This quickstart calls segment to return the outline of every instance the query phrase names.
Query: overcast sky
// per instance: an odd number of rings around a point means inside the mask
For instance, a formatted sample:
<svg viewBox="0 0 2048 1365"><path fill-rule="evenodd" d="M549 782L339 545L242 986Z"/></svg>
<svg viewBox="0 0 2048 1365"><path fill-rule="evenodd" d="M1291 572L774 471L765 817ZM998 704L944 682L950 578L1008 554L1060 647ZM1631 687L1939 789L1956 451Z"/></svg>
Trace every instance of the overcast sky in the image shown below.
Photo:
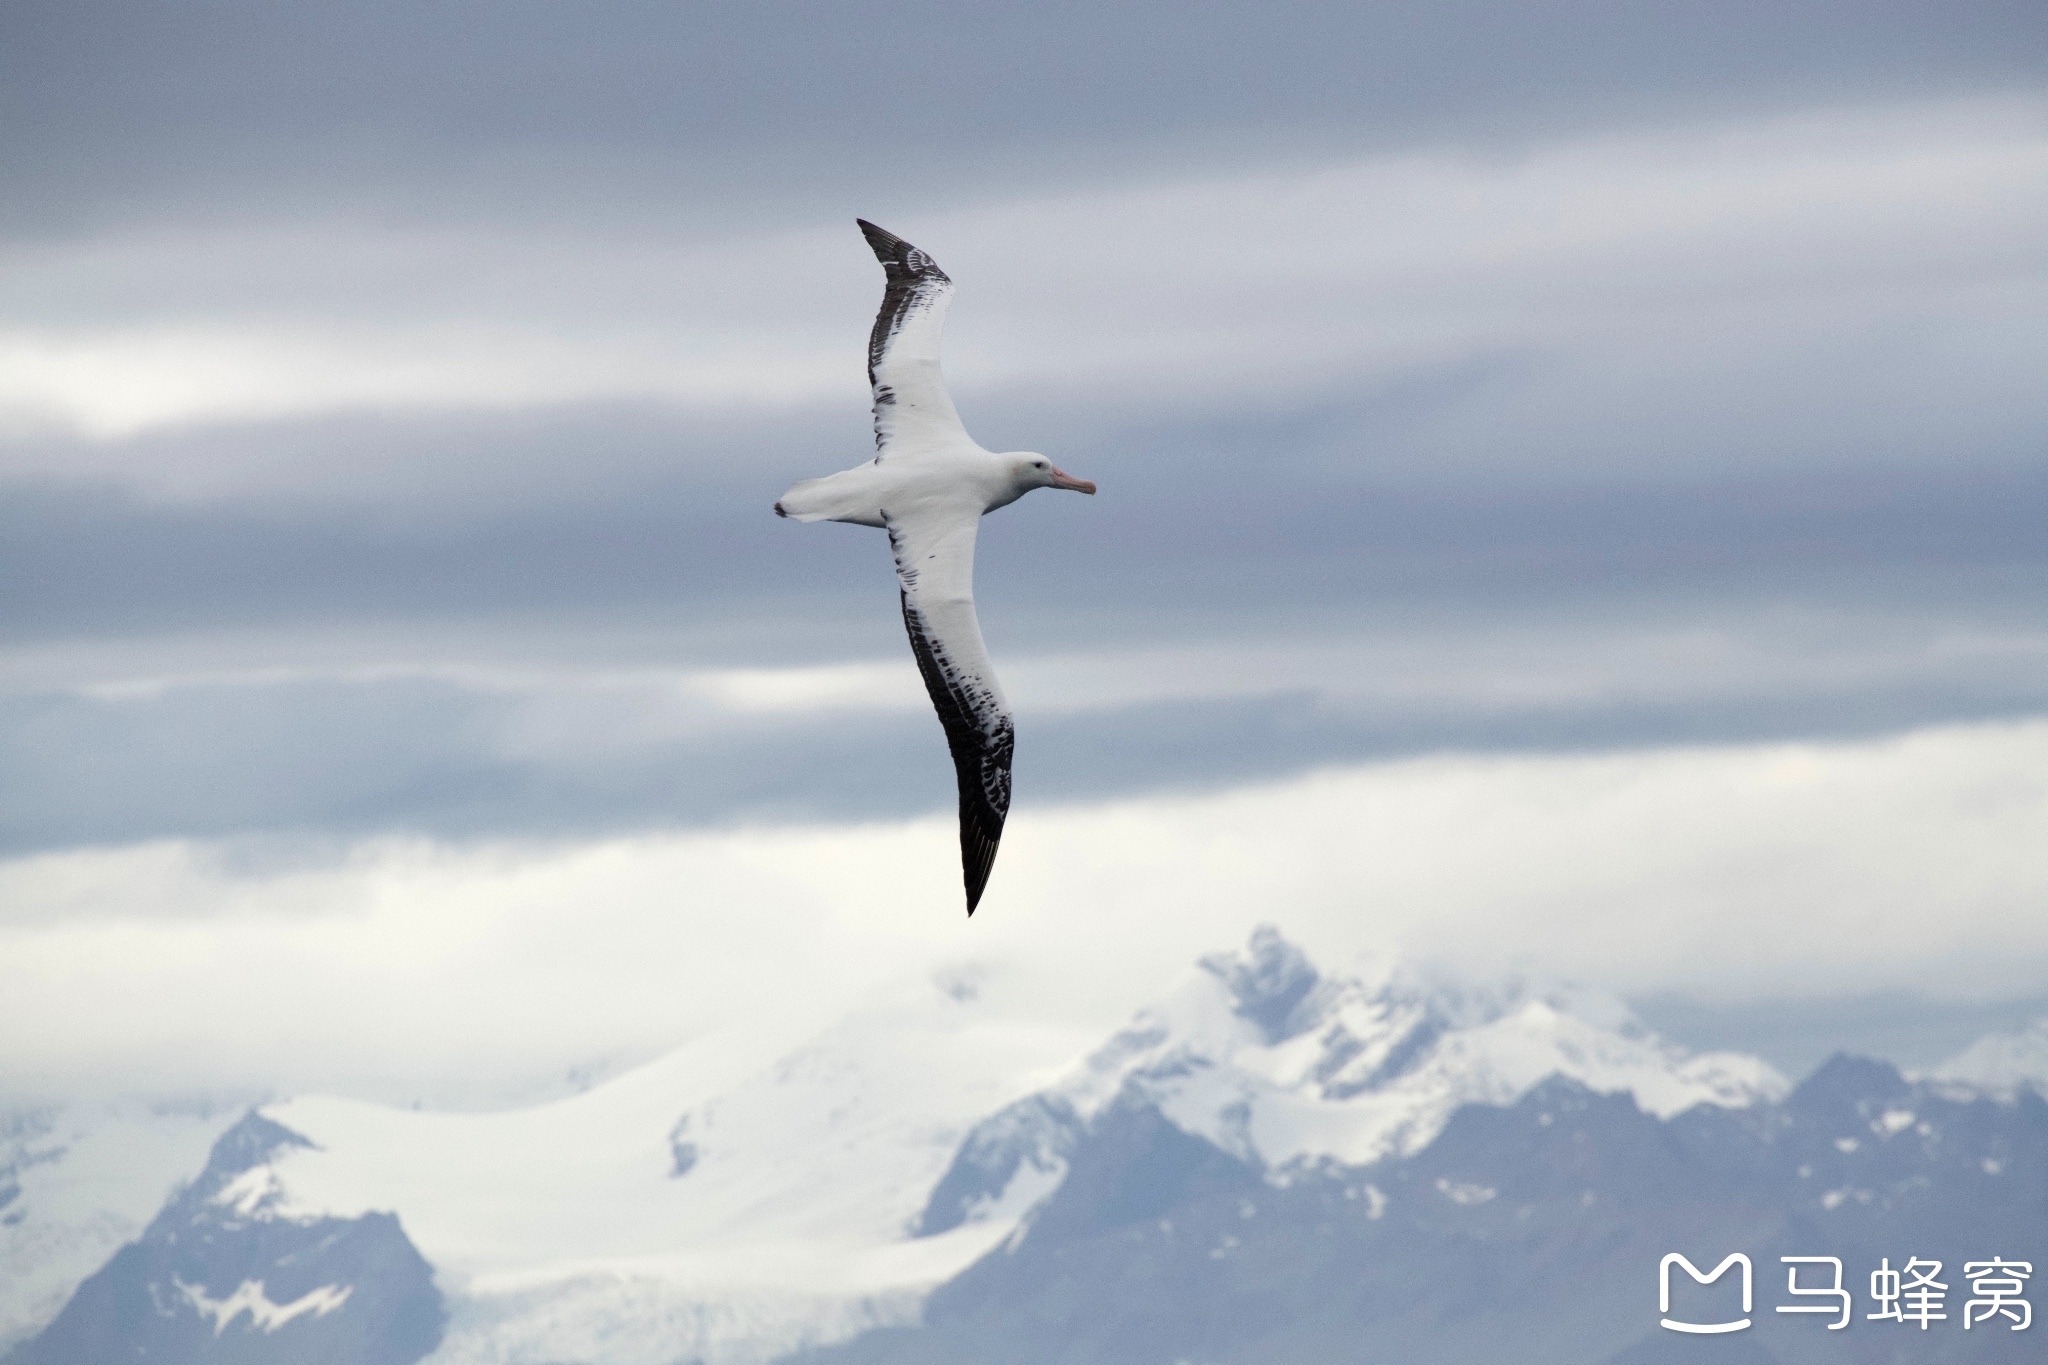
<svg viewBox="0 0 2048 1365"><path fill-rule="evenodd" d="M179 1083L433 1091L451 1074L515 1077L661 1047L745 999L983 956L1034 982L1085 952L1100 970L1061 1004L1090 1028L1264 919L1335 955L1384 947L1485 971L1521 964L1664 1000L1737 1003L1911 990L1954 1006L2032 1000L2048 974L2048 787L2039 731L2048 703L2048 20L2030 3L1032 5L435 3L9 5L0 46L0 1089L175 1072ZM961 924L943 835L952 779L902 638L885 547L865 528L781 523L767 509L789 481L858 463L869 444L862 348L881 285L856 213L927 248L958 281L947 362L967 425L991 449L1042 449L1103 493L1026 499L982 528L982 623L1018 709L1017 822L981 916ZM1265 830L1261 856L1211 876L1218 829ZM2000 926L1996 964L1963 949L1965 926Z"/></svg>

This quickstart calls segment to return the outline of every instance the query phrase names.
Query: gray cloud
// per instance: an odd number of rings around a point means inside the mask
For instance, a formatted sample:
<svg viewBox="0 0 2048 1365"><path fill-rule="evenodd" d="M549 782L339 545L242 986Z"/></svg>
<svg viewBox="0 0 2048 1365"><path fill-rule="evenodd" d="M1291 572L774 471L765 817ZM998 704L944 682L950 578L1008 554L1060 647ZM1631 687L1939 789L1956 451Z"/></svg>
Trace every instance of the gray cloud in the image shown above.
<svg viewBox="0 0 2048 1365"><path fill-rule="evenodd" d="M1393 608L1482 611L1599 599L1698 602L1724 593L1857 603L1895 595L1976 615L2038 603L2048 535L2035 511L2048 493L2048 467L2015 442L1945 449L1941 466L1830 465L1737 477L1673 463L1657 473L1548 487L1429 477L1420 459L1390 469L1347 451L1373 451L1401 396L1387 404L1306 406L1279 422L1049 430L1062 459L1102 480L1105 494L1089 501L1041 495L985 523L980 587L989 628L1025 643L1233 631L1247 609L1308 620ZM878 540L855 527L796 528L771 516L767 504L791 477L830 464L811 454L848 424L795 423L709 437L728 457L742 440L758 454L715 464L687 454L706 432L651 413L592 412L415 423L353 420L137 440L139 461L175 460L179 443L250 441L311 464L368 445L394 468L452 458L452 469L392 509L276 500L166 504L103 488L17 483L0 512L7 561L0 606L17 640L318 621L438 620L475 614L543 623L551 614L596 611L686 628L728 619L740 634L805 630L867 605L883 620L892 595ZM849 648L846 632L826 629L814 644L783 643L769 657L832 658ZM522 470L529 455L552 473Z"/></svg>
<svg viewBox="0 0 2048 1365"><path fill-rule="evenodd" d="M410 832L446 838L568 838L679 827L899 818L951 808L952 779L936 724L917 702L908 659L894 659L908 705L873 709L732 710L655 675L283 674L0 697L0 855L163 838L338 838ZM1868 621L1849 639L1767 639L1763 627L1647 646L1610 626L1605 638L1549 622L1475 642L1469 630L1307 668L1307 679L1227 678L1263 647L1211 655L1208 687L1160 669L1129 699L1084 700L1089 668L1070 669L1067 684L1026 666L1020 680L1019 801L1029 805L1217 788L1335 765L1447 750L1529 752L1872 735L1937 722L2022 717L2048 708L2040 636L1955 655L1953 634L1892 623L1879 641Z"/></svg>
<svg viewBox="0 0 2048 1365"><path fill-rule="evenodd" d="M2023 0L1891 1L1845 14L1825 0L1670 8L1603 0L1544 3L1189 5L1165 19L1155 7L1131 2L964 8L931 3L692 4L363 3L341 9L232 3L166 6L136 1L84 11L52 2L9 6L0 77L0 122L15 183L6 214L19 231L174 210L211 215L310 201L409 213L617 214L636 201L704 223L741 220L779 206L834 206L857 190L871 208L1081 174L1125 176L1331 149L1458 139L1506 140L1712 110L2038 84L2045 58L2039 15Z"/></svg>

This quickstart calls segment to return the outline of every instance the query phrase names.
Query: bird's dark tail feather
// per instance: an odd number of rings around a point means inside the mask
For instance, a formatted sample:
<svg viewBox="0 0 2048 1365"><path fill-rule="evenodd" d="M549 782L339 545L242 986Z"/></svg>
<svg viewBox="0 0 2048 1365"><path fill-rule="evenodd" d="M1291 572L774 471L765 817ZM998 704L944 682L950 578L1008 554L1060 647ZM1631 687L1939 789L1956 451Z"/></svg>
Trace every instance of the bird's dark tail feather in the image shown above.
<svg viewBox="0 0 2048 1365"><path fill-rule="evenodd" d="M978 793L969 793L967 781L963 773L960 809L960 841L967 914L972 918L989 880L998 849L1003 823L999 817L990 825L990 812Z"/></svg>

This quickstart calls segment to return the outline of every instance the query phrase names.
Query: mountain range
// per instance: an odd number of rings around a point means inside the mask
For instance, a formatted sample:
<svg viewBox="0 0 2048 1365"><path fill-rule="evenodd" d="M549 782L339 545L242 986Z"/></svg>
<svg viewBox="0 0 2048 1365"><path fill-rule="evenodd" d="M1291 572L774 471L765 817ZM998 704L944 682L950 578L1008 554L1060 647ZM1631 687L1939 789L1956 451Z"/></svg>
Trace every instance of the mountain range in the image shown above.
<svg viewBox="0 0 2048 1365"><path fill-rule="evenodd" d="M2017 1310L1963 1327L1969 1262L2048 1262L2048 1033L1992 1037L1916 1080L1880 1061L1838 1055L1795 1087L1752 1056L1687 1053L1658 1039L1608 996L1549 984L1454 982L1388 963L1332 975L1266 927L1240 951L1203 958L1176 989L1092 1044L988 1009L972 970L896 984L841 1012L784 1012L735 1024L582 1094L531 1108L484 1114L431 1113L309 1095L234 1114L124 1108L18 1113L0 1123L0 1344L6 1365L92 1365L119 1360L266 1365L807 1365L1384 1361L1623 1365L1712 1358L1728 1365L2039 1360L2034 1324L2013 1331ZM1925 1327L1872 1317L1871 1271L1940 1259L1948 1316ZM1750 1259L1751 1326L1711 1336L1669 1330L1662 1321L1734 1321L1740 1266L1707 1286L1661 1265L1675 1251L1706 1274L1733 1252ZM1854 1308L1845 1328L1777 1308L1821 1302L1787 1290L1827 1282L1828 1265L1780 1257L1835 1257Z"/></svg>

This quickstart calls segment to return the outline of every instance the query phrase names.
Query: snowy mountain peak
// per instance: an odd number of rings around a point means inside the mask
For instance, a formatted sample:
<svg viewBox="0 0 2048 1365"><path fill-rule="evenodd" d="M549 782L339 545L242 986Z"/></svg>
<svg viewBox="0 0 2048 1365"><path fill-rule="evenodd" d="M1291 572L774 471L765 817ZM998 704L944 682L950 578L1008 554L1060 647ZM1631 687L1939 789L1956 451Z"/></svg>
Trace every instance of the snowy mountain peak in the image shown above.
<svg viewBox="0 0 2048 1365"><path fill-rule="evenodd" d="M1925 1078L1957 1093L1978 1094L2009 1101L2027 1089L2048 1099L2048 1017L2042 1017L2020 1031L1988 1034L1927 1073Z"/></svg>
<svg viewBox="0 0 2048 1365"><path fill-rule="evenodd" d="M391 1212L347 1218L293 1216L284 1210L279 1167L314 1147L302 1134L252 1111L219 1136L198 1179L176 1192L142 1233L78 1286L55 1318L8 1357L11 1365L64 1365L111 1360L248 1361L286 1360L314 1365L411 1365L440 1342L444 1307L432 1273ZM122 1324L116 1340L109 1324Z"/></svg>
<svg viewBox="0 0 2048 1365"><path fill-rule="evenodd" d="M282 1152L313 1146L305 1137L252 1110L221 1136L212 1149L207 1166L188 1193L188 1200L196 1206L211 1206L239 1218L276 1218L284 1191L273 1163Z"/></svg>
<svg viewBox="0 0 2048 1365"><path fill-rule="evenodd" d="M1260 926L1241 952L1208 956L1180 988L1140 1015L1051 1092L1055 1108L1085 1122L1114 1102L1151 1102L1181 1129L1270 1170L1324 1158L1355 1165L1413 1152L1432 1140L1452 1111L1465 1103L1509 1104L1552 1075L1566 1076L1599 1093L1630 1093L1644 1110L1663 1118L1701 1103L1736 1108L1786 1093L1786 1080L1759 1059L1733 1054L1692 1056L1655 1038L1614 998L1576 989L1431 981L1400 965L1375 964L1359 975L1327 976L1272 926ZM1039 1137L1036 1158L1051 1161L1057 1144Z"/></svg>
<svg viewBox="0 0 2048 1365"><path fill-rule="evenodd" d="M222 1184L268 1162L281 1150L313 1145L303 1136L252 1109L220 1137L212 1147L207 1166L201 1177L201 1186Z"/></svg>

